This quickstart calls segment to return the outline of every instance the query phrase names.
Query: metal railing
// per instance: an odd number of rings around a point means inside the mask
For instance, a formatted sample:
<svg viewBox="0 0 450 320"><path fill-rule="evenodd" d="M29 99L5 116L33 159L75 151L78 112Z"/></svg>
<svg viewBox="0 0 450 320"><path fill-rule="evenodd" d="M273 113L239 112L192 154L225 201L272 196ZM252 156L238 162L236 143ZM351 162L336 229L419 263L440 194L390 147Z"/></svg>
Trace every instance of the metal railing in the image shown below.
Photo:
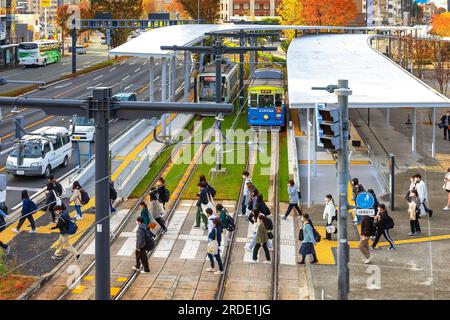
<svg viewBox="0 0 450 320"><path fill-rule="evenodd" d="M383 194L390 193L391 193L390 182L389 173L390 175L389 164L389 154L387 153L386 152L385 157L386 161L380 161L380 157L376 156L374 151L371 146L367 143L366 143L368 151L368 156L374 167L376 171L378 179L382 188Z"/></svg>

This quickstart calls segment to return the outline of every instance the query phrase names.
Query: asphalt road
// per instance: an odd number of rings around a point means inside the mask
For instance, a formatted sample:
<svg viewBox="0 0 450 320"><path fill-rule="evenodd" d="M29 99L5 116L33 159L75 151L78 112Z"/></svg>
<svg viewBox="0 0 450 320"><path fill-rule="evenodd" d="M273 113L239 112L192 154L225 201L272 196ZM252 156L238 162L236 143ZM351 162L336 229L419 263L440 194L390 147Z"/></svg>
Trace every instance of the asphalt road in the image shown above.
<svg viewBox="0 0 450 320"><path fill-rule="evenodd" d="M35 91L25 96L32 97L77 98L85 98L91 95L93 86L112 86L113 94L123 91L137 91L141 88L145 88L138 96L138 100L147 100L149 96L148 90L144 87L148 85L148 75L149 65L147 59L133 58L116 65L71 79L56 83L43 90ZM44 187L46 183L46 179L42 177L15 177L8 175L7 186L18 190L8 190L6 202L8 207L12 207L20 202L20 189L26 189L34 190ZM43 112L36 109L21 109L20 114L24 116L26 129L32 131L44 126L69 126L69 118L48 116ZM10 108L2 108L4 117L0 127L0 137L3 143L3 151L13 145L14 138L13 134L14 130ZM126 119L110 122L110 140L116 136L133 122ZM160 99L160 90L161 82L158 76L161 72L161 64L156 60L155 65L156 92L154 100ZM74 153L67 168L56 168L54 172L56 179L75 167L76 157ZM177 63L176 88L182 83L183 75L183 65ZM0 155L0 174L6 163L7 153Z"/></svg>
<svg viewBox="0 0 450 320"><path fill-rule="evenodd" d="M0 78L5 78L11 80L22 80L45 81L45 82L54 81L65 75L70 74L72 70L71 61L72 57L69 55L63 57L60 63L50 64L45 67L24 67L24 66L0 72ZM87 54L77 54L77 70L79 71L93 65L108 59L107 50L106 46L94 43L87 48ZM28 86L30 85L7 84L0 86L0 93L9 91Z"/></svg>

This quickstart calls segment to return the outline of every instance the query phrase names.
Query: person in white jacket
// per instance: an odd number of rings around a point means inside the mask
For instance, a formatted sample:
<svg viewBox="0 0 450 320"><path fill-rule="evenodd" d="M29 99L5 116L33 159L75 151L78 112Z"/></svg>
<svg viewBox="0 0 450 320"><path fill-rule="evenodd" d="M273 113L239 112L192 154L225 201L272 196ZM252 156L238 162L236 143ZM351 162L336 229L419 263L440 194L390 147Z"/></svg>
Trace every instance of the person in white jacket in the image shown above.
<svg viewBox="0 0 450 320"><path fill-rule="evenodd" d="M427 188L425 182L421 180L421 175L419 174L414 175L415 181L415 189L417 190L421 204L420 210L421 212L421 216L426 215L424 214L428 213L430 218L432 217L433 211L427 207L427 201L428 197Z"/></svg>
<svg viewBox="0 0 450 320"><path fill-rule="evenodd" d="M330 226L332 225L334 220L336 220L336 207L334 203L334 200L331 194L327 194L325 197L325 206L323 214L323 218L326 222L326 227ZM329 233L327 229L326 232L326 238L327 240L331 240L331 233Z"/></svg>
<svg viewBox="0 0 450 320"><path fill-rule="evenodd" d="M447 201L447 205L442 209L445 211L446 211L450 210L450 168L448 168L447 172L444 178L444 183L443 188L447 193L448 200Z"/></svg>

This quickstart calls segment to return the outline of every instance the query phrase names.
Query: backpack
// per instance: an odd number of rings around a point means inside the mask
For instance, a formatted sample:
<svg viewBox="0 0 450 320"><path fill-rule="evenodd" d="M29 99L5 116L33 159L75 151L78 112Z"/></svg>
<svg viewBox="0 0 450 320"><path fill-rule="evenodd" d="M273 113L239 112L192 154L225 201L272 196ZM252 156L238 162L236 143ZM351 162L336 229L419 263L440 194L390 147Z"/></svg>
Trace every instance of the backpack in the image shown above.
<svg viewBox="0 0 450 320"><path fill-rule="evenodd" d="M146 229L144 235L145 245L144 249L148 251L153 250L155 246L154 236L155 238L155 236L150 230Z"/></svg>
<svg viewBox="0 0 450 320"><path fill-rule="evenodd" d="M90 200L90 198L88 194L84 189L80 189L80 193L81 197L80 201L82 205L86 205Z"/></svg>
<svg viewBox="0 0 450 320"><path fill-rule="evenodd" d="M0 210L1 210L6 214L8 214L8 208L4 202L0 202Z"/></svg>
<svg viewBox="0 0 450 320"><path fill-rule="evenodd" d="M207 188L208 191L211 196L212 197L214 198L216 194L216 191L212 186L208 185Z"/></svg>
<svg viewBox="0 0 450 320"><path fill-rule="evenodd" d="M271 219L267 217L265 218L266 222L266 226L268 230L273 230L273 223Z"/></svg>
<svg viewBox="0 0 450 320"><path fill-rule="evenodd" d="M76 224L75 220L71 219L63 219L66 225L67 234L72 235L76 234L78 227Z"/></svg>
<svg viewBox="0 0 450 320"><path fill-rule="evenodd" d="M314 236L316 243L317 243L321 241L321 236L314 227L313 229Z"/></svg>
<svg viewBox="0 0 450 320"><path fill-rule="evenodd" d="M164 202L168 202L170 199L170 191L166 188L164 188L163 191L163 199L160 199Z"/></svg>
<svg viewBox="0 0 450 320"><path fill-rule="evenodd" d="M54 186L55 188L56 194L59 198L60 197L65 194L65 190L62 185L58 182L55 182Z"/></svg>
<svg viewBox="0 0 450 320"><path fill-rule="evenodd" d="M117 199L117 191L115 190L113 182L110 182L110 199L114 201L115 200Z"/></svg>
<svg viewBox="0 0 450 320"><path fill-rule="evenodd" d="M235 222L233 218L234 217L231 217L228 213L227 216L225 225L225 229L230 232L232 232L234 231L236 226L235 227Z"/></svg>

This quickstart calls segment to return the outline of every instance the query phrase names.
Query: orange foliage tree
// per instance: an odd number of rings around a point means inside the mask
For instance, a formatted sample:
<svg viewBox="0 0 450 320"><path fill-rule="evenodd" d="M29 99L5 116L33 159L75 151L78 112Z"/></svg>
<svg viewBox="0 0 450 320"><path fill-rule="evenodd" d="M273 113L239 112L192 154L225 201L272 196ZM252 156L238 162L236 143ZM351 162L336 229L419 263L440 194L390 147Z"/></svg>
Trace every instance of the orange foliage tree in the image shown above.
<svg viewBox="0 0 450 320"><path fill-rule="evenodd" d="M310 25L338 26L342 26L350 24L350 22L356 18L356 7L353 0L335 0L331 1L327 0L298 0L302 7L302 11L301 15L304 20L305 24Z"/></svg>
<svg viewBox="0 0 450 320"><path fill-rule="evenodd" d="M157 0L143 0L142 7L143 5L143 12L144 14L148 13L152 13L157 12Z"/></svg>
<svg viewBox="0 0 450 320"><path fill-rule="evenodd" d="M165 7L166 11L171 13L172 14L179 14L179 18L182 19L190 19L191 17L182 4L177 0L171 0Z"/></svg>
<svg viewBox="0 0 450 320"><path fill-rule="evenodd" d="M432 33L439 36L446 37L450 37L450 12L445 12L447 13L438 14L433 16L432 25Z"/></svg>

